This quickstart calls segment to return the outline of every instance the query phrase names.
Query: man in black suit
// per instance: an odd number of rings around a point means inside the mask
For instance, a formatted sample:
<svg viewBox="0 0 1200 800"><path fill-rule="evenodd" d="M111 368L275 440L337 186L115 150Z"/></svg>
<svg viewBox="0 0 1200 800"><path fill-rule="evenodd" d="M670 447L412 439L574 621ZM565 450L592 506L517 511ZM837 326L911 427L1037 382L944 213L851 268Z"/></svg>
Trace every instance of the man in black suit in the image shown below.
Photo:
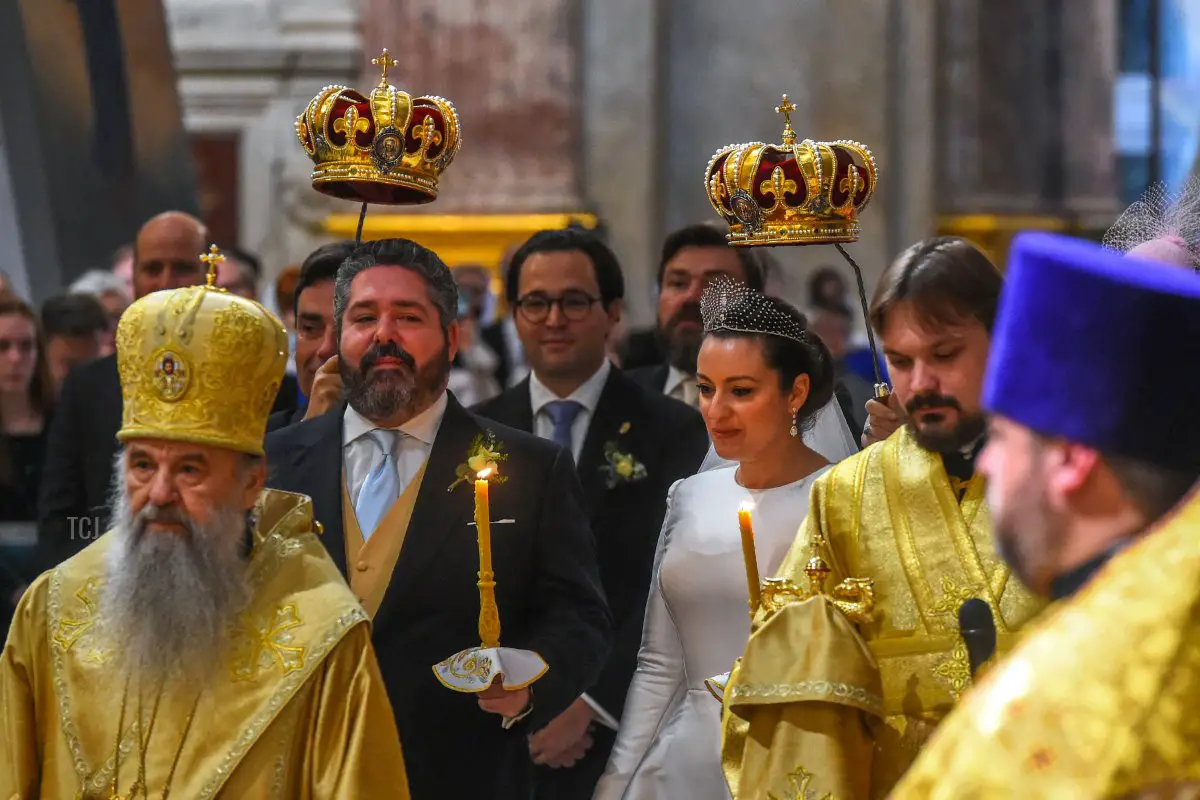
<svg viewBox="0 0 1200 800"><path fill-rule="evenodd" d="M320 247L309 255L302 264L294 295L294 314L296 337L294 360L299 391L307 401L304 405L299 404L294 408L275 411L268 419L267 433L300 421L309 416L316 416L340 405L342 387L336 364L337 340L334 319L334 284L339 267L355 251L353 242L334 242Z"/></svg>
<svg viewBox="0 0 1200 800"><path fill-rule="evenodd" d="M117 445L116 435L121 426L123 405L115 353L73 368L64 382L48 434L39 497L39 559L43 568L50 568L78 552L108 528L110 513L108 505ZM201 221L183 212L168 211L154 217L139 230L135 245L133 282L136 299L155 291L198 284L204 280L207 272L199 257L208 247L208 232ZM295 402L295 382L286 380L280 389L277 403Z"/></svg>
<svg viewBox="0 0 1200 800"><path fill-rule="evenodd" d="M624 281L614 253L593 234L576 230L555 230L536 234L513 256L506 279L506 293L533 373L524 382L474 409L481 415L552 440L573 453L584 488L586 507L597 542L601 578L617 630L613 650L600 677L575 703L530 739L531 756L539 765L535 795L538 800L590 800L607 761L636 664L653 561L671 484L696 472L708 448L707 432L698 411L640 386L606 360L606 342L620 319Z"/></svg>
<svg viewBox="0 0 1200 800"><path fill-rule="evenodd" d="M752 249L731 247L726 240L726 231L719 224L706 222L684 227L669 234L664 241L657 276L659 294L656 333L660 347L666 355L666 363L629 370L629 376L645 387L696 407L699 402L694 379L698 352L703 339L700 299L706 286L717 276L726 275L760 292L764 290L765 272L762 254Z"/></svg>
<svg viewBox="0 0 1200 800"><path fill-rule="evenodd" d="M473 796L528 800L532 782L525 735L546 725L597 680L611 644L611 623L598 576L594 541L583 508L582 491L569 454L553 444L470 414L445 389L458 340L457 289L449 270L434 252L405 239L366 243L339 270L335 290L339 367L348 403L340 409L271 433L265 441L272 487L310 495L329 552L373 618L373 640L401 733L412 798L420 800ZM505 457L498 463L504 482L491 485L492 551L503 645L539 652L550 669L529 688L506 691L496 682L476 698L446 689L435 678L432 666L479 642L478 550L470 480L452 491L480 437L491 436Z"/></svg>

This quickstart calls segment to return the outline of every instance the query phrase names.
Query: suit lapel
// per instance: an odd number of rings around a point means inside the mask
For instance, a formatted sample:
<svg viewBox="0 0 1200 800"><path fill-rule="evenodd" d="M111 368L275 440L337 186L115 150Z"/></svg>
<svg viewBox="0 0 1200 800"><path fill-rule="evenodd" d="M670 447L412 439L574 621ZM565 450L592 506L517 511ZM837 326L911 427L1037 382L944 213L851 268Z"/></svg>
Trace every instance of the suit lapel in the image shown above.
<svg viewBox="0 0 1200 800"><path fill-rule="evenodd" d="M653 380L653 385L656 391L660 393L664 393L670 372L670 368L668 364L661 364Z"/></svg>
<svg viewBox="0 0 1200 800"><path fill-rule="evenodd" d="M343 524L342 493L343 472L342 446L344 406L306 422L300 423L296 429L296 443L291 455L291 469L296 478L294 485L311 497L318 521L323 525L322 541L343 576L347 574Z"/></svg>
<svg viewBox="0 0 1200 800"><path fill-rule="evenodd" d="M474 510L470 484L449 494L447 489L456 479L456 468L466 460L474 437L482 432L474 417L461 406L449 392L447 407L433 445L396 568L375 620L375 628L380 630L394 609L402 587L412 587L420 584L419 576L437 573L427 569L437 562L438 553L451 538L447 533L468 522Z"/></svg>
<svg viewBox="0 0 1200 800"><path fill-rule="evenodd" d="M602 467L606 464L605 444L618 440L621 425L628 420L622 419L623 409L622 381L626 380L614 366L607 380L589 424L577 468L584 491L589 517L594 516L602 504L607 486Z"/></svg>

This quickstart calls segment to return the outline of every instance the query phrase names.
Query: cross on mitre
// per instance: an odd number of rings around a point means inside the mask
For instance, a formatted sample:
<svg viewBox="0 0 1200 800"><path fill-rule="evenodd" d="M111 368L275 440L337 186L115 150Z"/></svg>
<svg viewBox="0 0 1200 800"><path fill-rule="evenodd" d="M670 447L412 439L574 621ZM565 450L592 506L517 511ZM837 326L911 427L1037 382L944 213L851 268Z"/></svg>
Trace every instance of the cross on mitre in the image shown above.
<svg viewBox="0 0 1200 800"><path fill-rule="evenodd" d="M224 262L226 258L220 251L216 244L211 244L208 253L199 255L199 259L206 264L208 270L207 281L208 286L214 286L217 275L216 269L217 265Z"/></svg>

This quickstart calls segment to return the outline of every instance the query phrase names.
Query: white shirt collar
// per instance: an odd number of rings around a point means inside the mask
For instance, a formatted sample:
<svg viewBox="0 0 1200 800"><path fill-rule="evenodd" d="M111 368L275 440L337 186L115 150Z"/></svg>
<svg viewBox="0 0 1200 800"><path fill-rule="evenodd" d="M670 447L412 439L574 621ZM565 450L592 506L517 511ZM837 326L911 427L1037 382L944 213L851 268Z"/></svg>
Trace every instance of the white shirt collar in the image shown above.
<svg viewBox="0 0 1200 800"><path fill-rule="evenodd" d="M443 391L435 402L426 409L396 429L410 437L431 446L436 439L448 402L447 392ZM379 427L347 404L344 415L343 430L343 445L347 445Z"/></svg>
<svg viewBox="0 0 1200 800"><path fill-rule="evenodd" d="M683 384L688 381L695 381L695 376L686 373L671 365L669 368L667 378L663 390L663 394L671 395Z"/></svg>
<svg viewBox="0 0 1200 800"><path fill-rule="evenodd" d="M606 358L599 369L586 381L577 388L572 394L565 398L560 398L540 381L534 371L530 375L530 393L532 410L535 416L540 412L545 405L553 401L562 400L571 400L579 403L590 413L594 413L612 368L611 364Z"/></svg>

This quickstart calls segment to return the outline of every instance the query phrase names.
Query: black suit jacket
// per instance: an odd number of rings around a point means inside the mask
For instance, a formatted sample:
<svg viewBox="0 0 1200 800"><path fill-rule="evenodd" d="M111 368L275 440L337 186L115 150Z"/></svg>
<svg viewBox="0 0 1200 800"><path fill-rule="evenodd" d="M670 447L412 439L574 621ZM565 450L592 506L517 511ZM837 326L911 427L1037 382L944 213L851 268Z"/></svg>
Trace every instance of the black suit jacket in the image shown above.
<svg viewBox="0 0 1200 800"><path fill-rule="evenodd" d="M669 373L669 364L659 364L652 366L645 366L629 370L626 374L634 381L645 388L658 393L663 393Z"/></svg>
<svg viewBox="0 0 1200 800"><path fill-rule="evenodd" d="M584 490L586 509L596 540L601 579L615 623L615 644L599 680L586 693L614 717L619 718L636 664L655 552L665 512L667 492L674 482L697 473L710 444L701 415L687 405L640 386L615 366L605 385L589 425L577 468ZM535 427L528 379L473 409L477 414L530 433ZM622 453L630 453L647 468L646 479L609 488L603 468L607 464L605 446L612 441ZM619 432L627 422L630 426L626 433Z"/></svg>
<svg viewBox="0 0 1200 800"><path fill-rule="evenodd" d="M504 332L503 319L481 329L480 334L483 341L497 356L497 362L495 372L496 379L500 386L507 386L510 372L512 367L512 359L508 349L507 342Z"/></svg>
<svg viewBox="0 0 1200 800"><path fill-rule="evenodd" d="M268 434L280 429L299 422L303 420L307 411L307 407L297 405L296 407L280 409L272 412L267 421L266 432Z"/></svg>
<svg viewBox="0 0 1200 800"><path fill-rule="evenodd" d="M400 556L373 625L373 640L400 731L413 799L424 800L469 796L466 786L483 787L487 798L528 798L530 790L530 766L525 736L552 719L596 681L611 645L611 621L598 577L593 539L584 513L582 491L569 454L547 441L479 418L468 412L451 396L429 458ZM508 480L490 487L492 519L514 519L515 523L493 526L493 556L504 645L538 651L551 668L533 687L533 712L524 723L503 731L499 717L480 710L474 697L453 692L437 682L431 667L461 650L478 645L477 537L473 525L473 487L468 483L447 492L477 435L490 429L509 458L499 466ZM309 495L324 529L323 542L344 575L347 567L342 517L342 408L271 433L266 442L271 487Z"/></svg>
<svg viewBox="0 0 1200 800"><path fill-rule="evenodd" d="M50 568L80 551L107 529L110 521L109 498L112 486L114 461L119 445L116 436L121 427L123 404L116 355L110 355L81 365L72 370L64 381L47 440L39 498L39 557L44 568ZM285 375L277 395L275 410L296 405L298 389L294 376Z"/></svg>

